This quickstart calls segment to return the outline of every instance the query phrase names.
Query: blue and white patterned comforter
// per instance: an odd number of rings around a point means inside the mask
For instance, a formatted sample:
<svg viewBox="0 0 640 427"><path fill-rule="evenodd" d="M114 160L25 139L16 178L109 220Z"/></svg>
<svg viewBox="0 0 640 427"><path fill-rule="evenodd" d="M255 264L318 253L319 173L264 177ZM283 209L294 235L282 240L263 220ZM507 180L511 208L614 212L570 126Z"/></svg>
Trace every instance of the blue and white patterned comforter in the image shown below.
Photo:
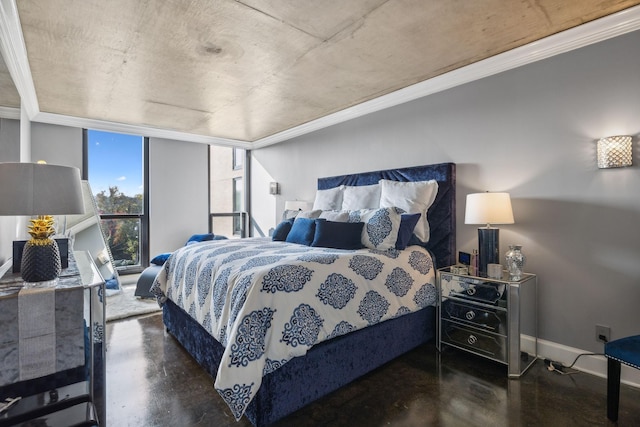
<svg viewBox="0 0 640 427"><path fill-rule="evenodd" d="M282 242L274 242L267 238L204 242L184 247L172 254L154 283L153 290L162 304L167 297L190 314L226 348L215 381L215 387L228 404L238 420L261 385L262 377L278 368L294 357L302 356L316 343L405 314L419 310L436 302L435 274L431 255L423 248L413 245L402 251L348 250L317 248Z"/></svg>

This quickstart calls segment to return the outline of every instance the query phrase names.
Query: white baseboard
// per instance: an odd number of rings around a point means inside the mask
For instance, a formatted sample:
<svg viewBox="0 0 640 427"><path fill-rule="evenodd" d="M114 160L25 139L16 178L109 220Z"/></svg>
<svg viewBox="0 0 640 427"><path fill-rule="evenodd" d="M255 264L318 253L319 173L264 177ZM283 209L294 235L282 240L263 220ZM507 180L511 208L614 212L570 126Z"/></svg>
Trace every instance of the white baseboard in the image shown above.
<svg viewBox="0 0 640 427"><path fill-rule="evenodd" d="M538 357L542 359L548 359L559 362L566 366L570 365L580 353L593 353L587 351L540 339L538 339ZM578 360L573 368L590 374L605 378L607 377L607 362L605 356L582 356ZM621 382L630 386L640 388L640 370L629 367L623 364L621 372ZM523 337L523 341L529 341L527 345L533 341L528 337Z"/></svg>

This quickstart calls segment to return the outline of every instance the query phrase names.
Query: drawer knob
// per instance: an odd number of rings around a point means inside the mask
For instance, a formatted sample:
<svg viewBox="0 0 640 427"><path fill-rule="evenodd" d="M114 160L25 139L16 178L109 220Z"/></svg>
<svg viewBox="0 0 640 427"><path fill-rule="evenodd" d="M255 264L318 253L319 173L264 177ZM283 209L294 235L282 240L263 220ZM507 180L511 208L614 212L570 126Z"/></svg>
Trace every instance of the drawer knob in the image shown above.
<svg viewBox="0 0 640 427"><path fill-rule="evenodd" d="M471 334L468 338L467 340L468 344L473 345L477 342L477 337L475 335Z"/></svg>
<svg viewBox="0 0 640 427"><path fill-rule="evenodd" d="M469 310L465 315L466 319L468 320L472 320L476 317L476 313L472 310Z"/></svg>

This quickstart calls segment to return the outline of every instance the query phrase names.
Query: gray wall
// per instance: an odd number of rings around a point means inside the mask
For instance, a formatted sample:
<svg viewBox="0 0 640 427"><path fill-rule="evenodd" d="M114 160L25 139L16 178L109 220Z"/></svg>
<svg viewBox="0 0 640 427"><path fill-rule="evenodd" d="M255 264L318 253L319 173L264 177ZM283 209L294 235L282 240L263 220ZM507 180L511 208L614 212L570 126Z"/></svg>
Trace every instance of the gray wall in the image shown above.
<svg viewBox="0 0 640 427"><path fill-rule="evenodd" d="M35 162L43 160L50 164L55 164L76 167L82 171L82 129L71 127L31 122L31 160Z"/></svg>
<svg viewBox="0 0 640 427"><path fill-rule="evenodd" d="M313 200L317 177L381 169L445 162L457 163L458 249L469 251L477 246L477 226L464 224L465 195L483 190L511 192L516 224L501 226L501 252L505 254L509 244L521 244L528 258L526 270L539 275L539 335L543 339L581 349L602 352L602 345L595 341L595 323L610 325L613 338L640 333L640 226L640 170L638 163L640 120L640 32L636 32L461 86L456 88L253 152L253 161L269 178L282 184L282 195L277 197L273 219L282 211L285 200L300 199ZM634 135L634 167L606 170L597 170L595 142L599 137L619 134ZM263 230L272 227L275 221L259 224Z"/></svg>
<svg viewBox="0 0 640 427"><path fill-rule="evenodd" d="M0 119L0 161L5 162L18 162L20 159L20 124L18 121L9 119ZM11 242L16 239L16 227L17 223L15 217L8 217L0 216L0 266L4 265L12 255L12 247Z"/></svg>
<svg viewBox="0 0 640 427"><path fill-rule="evenodd" d="M150 234L150 256L172 251L183 245L192 234L208 232L208 145L156 138L150 138Z"/></svg>
<svg viewBox="0 0 640 427"><path fill-rule="evenodd" d="M152 258L156 253L171 251L182 245L191 234L206 232L208 215L208 170L207 145L150 138L150 253ZM49 163L73 166L82 169L82 129L70 127L38 123L31 123L32 161L45 160ZM0 161L19 161L19 137L20 123L16 120L1 119L0 124ZM15 217L0 217L0 266L11 256L12 241L16 239L16 224ZM25 229L21 238L27 237Z"/></svg>

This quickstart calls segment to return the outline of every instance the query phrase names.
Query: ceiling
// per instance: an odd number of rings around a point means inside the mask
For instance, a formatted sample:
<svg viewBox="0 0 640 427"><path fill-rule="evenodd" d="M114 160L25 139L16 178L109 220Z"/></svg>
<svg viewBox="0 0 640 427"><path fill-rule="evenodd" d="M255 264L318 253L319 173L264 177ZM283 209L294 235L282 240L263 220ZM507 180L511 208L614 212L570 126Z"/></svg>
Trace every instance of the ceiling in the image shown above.
<svg viewBox="0 0 640 427"><path fill-rule="evenodd" d="M18 15L16 30L2 33L12 38L9 57L20 63L20 37L27 54L21 69L17 63L20 93L31 92L32 115L43 112L50 121L67 118L87 119L89 123L122 124L244 144L262 141L386 95L482 61L577 26L640 4L640 0L412 0L188 0L44 0L0 0L10 21L12 7ZM20 99L4 62L0 60L0 107L20 107Z"/></svg>

